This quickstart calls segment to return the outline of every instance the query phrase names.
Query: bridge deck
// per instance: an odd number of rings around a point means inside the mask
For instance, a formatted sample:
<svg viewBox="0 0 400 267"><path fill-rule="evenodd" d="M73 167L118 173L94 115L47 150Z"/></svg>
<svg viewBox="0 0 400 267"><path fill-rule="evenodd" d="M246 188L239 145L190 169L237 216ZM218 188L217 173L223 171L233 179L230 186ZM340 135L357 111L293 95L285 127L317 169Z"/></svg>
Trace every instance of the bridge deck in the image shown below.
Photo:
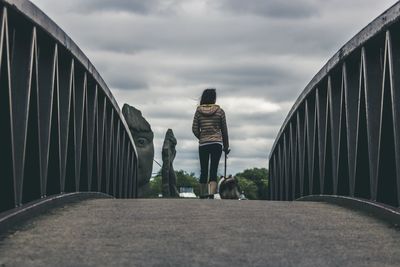
<svg viewBox="0 0 400 267"><path fill-rule="evenodd" d="M400 232L374 219L344 208L322 203L300 202L224 201L200 200L121 200L103 199L86 201L56 209L33 219L0 239L0 266L132 266L329 266L400 266Z"/></svg>

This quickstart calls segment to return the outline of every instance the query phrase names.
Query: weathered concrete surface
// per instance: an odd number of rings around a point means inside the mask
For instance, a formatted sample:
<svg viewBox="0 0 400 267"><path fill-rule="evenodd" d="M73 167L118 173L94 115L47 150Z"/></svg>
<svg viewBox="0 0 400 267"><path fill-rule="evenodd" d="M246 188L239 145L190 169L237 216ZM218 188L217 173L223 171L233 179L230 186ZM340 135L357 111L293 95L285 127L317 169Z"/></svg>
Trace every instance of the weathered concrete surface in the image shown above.
<svg viewBox="0 0 400 267"><path fill-rule="evenodd" d="M53 210L47 214L37 217L1 239L0 244L0 266L206 266L400 266L400 232L374 219L337 206L321 203L291 202L234 201L200 200L92 200Z"/></svg>

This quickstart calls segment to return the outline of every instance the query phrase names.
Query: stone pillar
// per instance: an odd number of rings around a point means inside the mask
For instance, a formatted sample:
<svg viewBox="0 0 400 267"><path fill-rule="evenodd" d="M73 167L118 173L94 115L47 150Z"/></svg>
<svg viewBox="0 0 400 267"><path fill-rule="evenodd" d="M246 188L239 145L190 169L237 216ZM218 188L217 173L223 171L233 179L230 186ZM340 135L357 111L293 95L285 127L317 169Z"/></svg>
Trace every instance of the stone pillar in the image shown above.
<svg viewBox="0 0 400 267"><path fill-rule="evenodd" d="M175 158L176 154L176 148L177 141L173 133L172 129L168 129L166 133L165 138L162 149L162 158L163 162L162 169L162 191L163 197L179 197L179 193L176 186L176 175L173 166L173 162Z"/></svg>

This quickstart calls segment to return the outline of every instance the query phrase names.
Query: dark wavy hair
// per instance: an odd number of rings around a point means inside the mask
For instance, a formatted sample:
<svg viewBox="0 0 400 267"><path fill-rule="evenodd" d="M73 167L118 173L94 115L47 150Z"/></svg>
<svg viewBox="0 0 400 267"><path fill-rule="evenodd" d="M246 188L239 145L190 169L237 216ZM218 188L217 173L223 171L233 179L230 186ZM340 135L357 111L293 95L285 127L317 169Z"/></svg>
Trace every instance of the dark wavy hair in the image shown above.
<svg viewBox="0 0 400 267"><path fill-rule="evenodd" d="M216 89L214 88L208 88L203 91L200 102L200 105L207 104L215 104L216 102Z"/></svg>

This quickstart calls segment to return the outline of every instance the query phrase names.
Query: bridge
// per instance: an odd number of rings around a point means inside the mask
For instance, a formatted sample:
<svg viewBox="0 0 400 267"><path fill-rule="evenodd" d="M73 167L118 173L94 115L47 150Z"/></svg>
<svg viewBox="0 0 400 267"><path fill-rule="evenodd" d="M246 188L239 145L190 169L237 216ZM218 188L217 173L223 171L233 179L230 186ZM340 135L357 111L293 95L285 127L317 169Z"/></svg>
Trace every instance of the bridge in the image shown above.
<svg viewBox="0 0 400 267"><path fill-rule="evenodd" d="M2 130L0 141L0 266L54 266L137 265L294 266L398 266L400 262L400 210L400 80L400 3L396 4L372 22L339 50L316 75L301 94L282 125L269 157L269 201L249 201L161 199L137 199L138 156L130 131L111 92L95 68L81 50L52 20L27 0L0 0L0 123Z"/></svg>

